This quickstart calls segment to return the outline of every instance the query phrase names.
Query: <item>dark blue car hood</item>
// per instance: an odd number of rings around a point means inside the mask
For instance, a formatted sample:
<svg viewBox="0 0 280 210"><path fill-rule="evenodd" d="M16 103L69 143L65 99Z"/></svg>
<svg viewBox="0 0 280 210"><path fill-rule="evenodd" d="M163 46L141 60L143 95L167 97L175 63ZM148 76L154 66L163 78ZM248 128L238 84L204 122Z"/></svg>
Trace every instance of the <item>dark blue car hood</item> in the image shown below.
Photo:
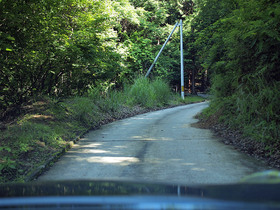
<svg viewBox="0 0 280 210"><path fill-rule="evenodd" d="M96 209L159 209L166 209L170 207L174 209L234 209L238 208L255 209L276 209L280 208L280 184L252 184L244 183L225 185L187 185L152 183L121 181L80 180L82 181L69 181L37 182L0 185L0 208L39 208L43 209L50 208L72 208L81 209L85 208Z"/></svg>

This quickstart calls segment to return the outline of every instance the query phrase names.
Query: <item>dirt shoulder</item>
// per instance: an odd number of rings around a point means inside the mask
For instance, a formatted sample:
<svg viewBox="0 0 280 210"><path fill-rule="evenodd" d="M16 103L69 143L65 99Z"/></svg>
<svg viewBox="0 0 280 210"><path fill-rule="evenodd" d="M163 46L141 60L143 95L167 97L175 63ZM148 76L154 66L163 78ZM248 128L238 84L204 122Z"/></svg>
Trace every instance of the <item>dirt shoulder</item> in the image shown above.
<svg viewBox="0 0 280 210"><path fill-rule="evenodd" d="M232 145L238 150L256 158L256 159L265 161L267 164L273 168L280 169L280 145L273 145L273 152L270 144L269 146L264 143L245 136L243 134L240 130L233 130L228 126L219 122L219 112L207 118L203 117L200 115L196 116L197 119L199 119L199 122L192 125L193 126L199 128L212 130L216 136L220 137L223 143L227 145Z"/></svg>

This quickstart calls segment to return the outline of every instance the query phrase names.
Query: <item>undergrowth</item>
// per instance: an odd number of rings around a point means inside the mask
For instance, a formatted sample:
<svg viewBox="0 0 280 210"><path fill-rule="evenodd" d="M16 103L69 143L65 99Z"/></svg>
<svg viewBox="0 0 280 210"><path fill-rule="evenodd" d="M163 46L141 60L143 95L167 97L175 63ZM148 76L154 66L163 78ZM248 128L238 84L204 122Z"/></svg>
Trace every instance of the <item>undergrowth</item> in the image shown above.
<svg viewBox="0 0 280 210"><path fill-rule="evenodd" d="M168 84L163 81L158 79L154 81L150 82L148 79L144 78L140 78L135 81L135 82L131 87L130 89L126 89L129 100L130 105L139 105L143 106L147 108L158 107L165 105L169 102L172 97L172 93L168 85Z"/></svg>
<svg viewBox="0 0 280 210"><path fill-rule="evenodd" d="M100 88L89 88L88 93L83 96L77 96L65 99L52 99L48 97L42 97L29 103L22 107L22 114L13 121L5 123L5 129L1 131L0 152L0 182L21 182L25 180L35 168L45 164L46 160L53 156L66 147L69 143L89 130L116 119L120 119L129 116L157 108L165 107L195 102L203 101L202 97L187 97L183 100L177 95L171 92L169 87L164 81L160 80L151 81L144 78L139 78L131 85L126 85L122 91L110 90L105 91Z"/></svg>
<svg viewBox="0 0 280 210"><path fill-rule="evenodd" d="M217 97L212 99L209 107L202 112L201 118L207 119L217 114L218 118L217 123L221 123L232 129L241 131L244 137L249 137L258 142L263 142L266 146L267 150L273 153L280 149L279 143L280 133L280 105L279 96L280 94L279 85L262 85L260 81L254 88L253 84L249 88L243 87L239 87L235 94L225 97Z"/></svg>

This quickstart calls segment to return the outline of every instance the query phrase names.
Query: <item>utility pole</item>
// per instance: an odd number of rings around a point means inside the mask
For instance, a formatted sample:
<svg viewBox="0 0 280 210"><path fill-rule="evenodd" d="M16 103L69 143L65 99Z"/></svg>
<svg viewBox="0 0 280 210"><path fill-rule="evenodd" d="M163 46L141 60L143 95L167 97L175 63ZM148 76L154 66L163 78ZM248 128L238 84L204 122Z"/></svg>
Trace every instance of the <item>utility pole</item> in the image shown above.
<svg viewBox="0 0 280 210"><path fill-rule="evenodd" d="M180 40L181 62L181 96L183 100L184 98L184 68L183 47L183 27L182 18L179 23L177 22L174 27L172 31L169 35L159 52L153 62L146 74L145 77L148 77L151 71L159 57L166 45L173 33L177 27L178 26L180 26Z"/></svg>
<svg viewBox="0 0 280 210"><path fill-rule="evenodd" d="M184 98L184 65L183 50L183 27L182 18L180 21L180 43L181 59L181 96L183 100Z"/></svg>

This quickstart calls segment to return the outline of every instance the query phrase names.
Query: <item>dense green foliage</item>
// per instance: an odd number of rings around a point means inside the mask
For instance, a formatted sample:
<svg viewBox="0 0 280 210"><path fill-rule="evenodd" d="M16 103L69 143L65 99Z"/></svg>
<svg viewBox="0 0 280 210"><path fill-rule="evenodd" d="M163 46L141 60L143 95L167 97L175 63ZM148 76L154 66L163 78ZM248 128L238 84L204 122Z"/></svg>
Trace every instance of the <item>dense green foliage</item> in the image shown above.
<svg viewBox="0 0 280 210"><path fill-rule="evenodd" d="M198 1L199 12L192 22L195 29L194 33L196 37L193 44L197 51L199 58L199 64L211 74L213 95L215 97L212 103L211 110L223 109L223 114L222 120L230 125L243 130L243 132L270 145L275 146L279 144L280 130L280 72L279 68L280 64L280 1L256 0L225 0L221 1L213 0Z"/></svg>
<svg viewBox="0 0 280 210"><path fill-rule="evenodd" d="M147 1L137 0L104 0L21 0L13 2L2 0L0 4L0 59L1 67L0 86L1 90L0 97L0 107L2 111L12 106L18 106L35 96L44 95L63 97L73 95L82 95L92 87L100 87L105 89L112 87L118 88L138 75L146 72L171 29L177 20L190 14L193 8L189 1L179 1L175 0L165 1L151 0ZM167 79L173 84L179 81L178 73L180 68L179 50L178 44L179 38L178 33L173 36L174 41L169 44L155 68L154 75Z"/></svg>
<svg viewBox="0 0 280 210"><path fill-rule="evenodd" d="M121 58L121 53L118 53L118 47L116 42L117 36L116 32L112 29L112 25L119 26L118 19L124 16L132 16L135 14L125 14L130 12L122 9L122 4L129 4L124 0L120 2L82 0L78 1L68 0L64 1L52 0L44 0L34 1L22 0L11 3L7 0L0 1L0 31L1 43L0 41L1 77L0 84L2 89L0 101L1 109L13 104L22 104L25 100L31 96L44 94L61 96L84 93L88 86L97 84L102 82L107 85L115 80L118 74L122 71Z"/></svg>

